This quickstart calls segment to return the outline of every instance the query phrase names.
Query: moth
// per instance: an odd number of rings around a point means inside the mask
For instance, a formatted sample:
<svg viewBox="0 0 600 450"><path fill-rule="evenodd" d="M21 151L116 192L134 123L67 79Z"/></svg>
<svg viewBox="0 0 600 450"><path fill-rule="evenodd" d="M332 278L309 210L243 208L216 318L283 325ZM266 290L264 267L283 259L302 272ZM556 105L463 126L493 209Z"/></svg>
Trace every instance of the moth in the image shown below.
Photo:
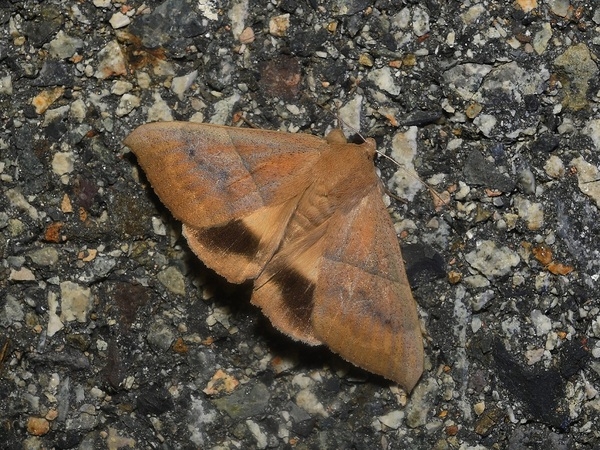
<svg viewBox="0 0 600 450"><path fill-rule="evenodd" d="M341 130L332 130L325 139L310 135L184 122L160 122L140 126L125 139L124 144L132 150L158 196L176 218L183 223L182 229L190 248L209 267L233 284L253 280L252 303L259 307L277 329L294 339L310 345L324 344L354 365L394 381L410 392L423 372L423 342L417 310L406 275L398 241L391 219L382 199L383 189L374 167L375 141L369 138L362 144L348 143Z"/></svg>

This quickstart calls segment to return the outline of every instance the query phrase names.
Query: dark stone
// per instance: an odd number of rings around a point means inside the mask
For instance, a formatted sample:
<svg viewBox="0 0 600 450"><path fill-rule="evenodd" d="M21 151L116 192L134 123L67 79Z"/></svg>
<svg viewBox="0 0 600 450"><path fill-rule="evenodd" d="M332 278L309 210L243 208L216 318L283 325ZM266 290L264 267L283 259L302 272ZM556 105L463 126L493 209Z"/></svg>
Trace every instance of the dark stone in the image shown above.
<svg viewBox="0 0 600 450"><path fill-rule="evenodd" d="M514 360L501 342L497 339L494 344L493 354L498 372L498 377L513 397L521 402L533 419L562 430L567 429L569 422L569 413L564 401L565 393L565 386L564 381L559 372L555 368L537 370L533 370L522 366Z"/></svg>
<svg viewBox="0 0 600 450"><path fill-rule="evenodd" d="M83 433L71 430L67 431L62 431L57 433L57 437L55 441L54 440L55 444L58 449L69 449L77 447L81 442L83 438Z"/></svg>
<svg viewBox="0 0 600 450"><path fill-rule="evenodd" d="M35 363L42 364L56 365L57 366L73 370L87 370L90 366L90 362L83 352L70 348L68 348L58 354L58 352L38 353L30 353L29 360Z"/></svg>
<svg viewBox="0 0 600 450"><path fill-rule="evenodd" d="M559 146L560 142L559 138L555 135L551 133L543 133L531 146L532 152L537 153L549 153L555 150Z"/></svg>
<svg viewBox="0 0 600 450"><path fill-rule="evenodd" d="M515 186L515 181L498 172L494 164L486 159L479 150L473 150L468 156L463 169L463 172L467 183L471 184L484 186L504 192L511 192Z"/></svg>
<svg viewBox="0 0 600 450"><path fill-rule="evenodd" d="M530 450L534 449L553 450L569 450L575 448L573 440L570 436L553 432L552 431L538 428L531 424L527 424L519 427L515 430L509 438L508 447L511 450Z"/></svg>
<svg viewBox="0 0 600 450"><path fill-rule="evenodd" d="M434 279L444 278L446 275L446 265L443 257L430 246L422 244L411 244L402 246L402 255L405 261L405 267L407 276L411 287L416 288L419 284L428 282Z"/></svg>
<svg viewBox="0 0 600 450"><path fill-rule="evenodd" d="M171 397L166 388L154 386L149 386L141 391L136 401L137 410L142 414L158 416L173 409L174 405Z"/></svg>
<svg viewBox="0 0 600 450"><path fill-rule="evenodd" d="M535 112L539 109L540 105L539 95L530 94L532 95L525 95L524 98L525 107L528 112Z"/></svg>
<svg viewBox="0 0 600 450"><path fill-rule="evenodd" d="M581 371L587 364L591 356L591 354L586 347L585 342L581 339L576 339L578 340L567 341L561 349L560 374L567 379Z"/></svg>
<svg viewBox="0 0 600 450"><path fill-rule="evenodd" d="M277 58L261 64L259 68L260 75L259 86L267 98L278 97L289 100L295 99L299 92L299 86L302 78L300 65L297 58L286 56L281 56Z"/></svg>
<svg viewBox="0 0 600 450"><path fill-rule="evenodd" d="M402 120L402 124L406 126L413 126L422 127L436 122L442 118L443 114L441 110L435 111L415 111L410 113Z"/></svg>
<svg viewBox="0 0 600 450"><path fill-rule="evenodd" d="M126 371L125 363L122 358L120 350L116 341L116 339L111 339L108 343L108 351L106 360L106 364L102 370L102 374L104 379L114 391L119 391L121 388L121 382L125 379Z"/></svg>
<svg viewBox="0 0 600 450"><path fill-rule="evenodd" d="M258 415L264 412L269 404L270 396L269 392L266 387L261 382L251 387L248 387L236 390L231 394L227 396L213 400L213 402L218 409L225 412L233 419L241 419Z"/></svg>
<svg viewBox="0 0 600 450"><path fill-rule="evenodd" d="M137 17L129 27L130 32L141 39L143 46L152 49L164 46L173 40L181 37L190 38L203 34L206 30L202 23L202 19L190 0L166 0L149 14Z"/></svg>
<svg viewBox="0 0 600 450"><path fill-rule="evenodd" d="M59 86L65 86L72 87L74 84L74 78L69 67L64 62L55 60L46 60L37 77L32 81L32 85L40 87Z"/></svg>
<svg viewBox="0 0 600 450"><path fill-rule="evenodd" d="M120 323L125 331L129 329L135 320L139 309L147 303L150 299L147 288L140 285L122 282L117 282L109 295L111 300L114 301L119 311Z"/></svg>
<svg viewBox="0 0 600 450"><path fill-rule="evenodd" d="M28 20L24 23L22 28L30 43L37 48L50 41L53 36L61 27L63 23L63 15L58 6L50 4L44 4L41 8L38 16Z"/></svg>
<svg viewBox="0 0 600 450"><path fill-rule="evenodd" d="M298 435L302 437L306 437L310 436L314 429L316 424L316 419L312 418L298 423L294 422L292 425L292 429L293 433Z"/></svg>
<svg viewBox="0 0 600 450"><path fill-rule="evenodd" d="M328 31L324 27L315 32L311 31L299 30L293 33L294 34L290 37L289 44L291 53L303 57L308 57L313 55L325 43L329 36Z"/></svg>

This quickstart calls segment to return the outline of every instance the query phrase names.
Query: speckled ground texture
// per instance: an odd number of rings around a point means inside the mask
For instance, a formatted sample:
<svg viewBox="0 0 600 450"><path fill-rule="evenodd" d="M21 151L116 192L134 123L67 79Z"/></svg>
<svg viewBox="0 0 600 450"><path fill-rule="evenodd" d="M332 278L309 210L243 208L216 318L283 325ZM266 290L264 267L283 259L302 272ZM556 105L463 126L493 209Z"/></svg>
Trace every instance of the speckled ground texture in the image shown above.
<svg viewBox="0 0 600 450"><path fill-rule="evenodd" d="M600 8L592 1L545 0L489 1L316 0L294 1L128 0L11 0L0 3L0 443L4 449L193 449L596 449L600 447L600 211L600 75ZM122 139L139 124L159 120L189 120L238 125L240 115L259 128L326 135L340 117L349 130L376 139L379 149L401 161L400 168L379 157L382 180L401 201L389 202L424 328L426 371L410 397L388 381L358 370L323 348L310 348L279 335L249 302L249 286L232 287L206 269L187 248L179 226L155 196Z"/></svg>

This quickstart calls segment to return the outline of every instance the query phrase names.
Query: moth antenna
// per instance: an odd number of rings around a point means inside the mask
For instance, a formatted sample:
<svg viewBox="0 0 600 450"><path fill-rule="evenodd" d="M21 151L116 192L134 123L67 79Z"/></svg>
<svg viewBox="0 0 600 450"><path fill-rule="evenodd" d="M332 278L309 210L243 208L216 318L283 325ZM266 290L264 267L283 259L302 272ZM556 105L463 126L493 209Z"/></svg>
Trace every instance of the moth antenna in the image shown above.
<svg viewBox="0 0 600 450"><path fill-rule="evenodd" d="M385 193L390 197L401 203L407 203L407 200L402 198L398 196L385 186Z"/></svg>
<svg viewBox="0 0 600 450"><path fill-rule="evenodd" d="M234 112L232 120L234 124L239 122L243 122L251 128L255 128L256 129L261 128L255 124L244 116L244 113L241 111L239 111L235 113Z"/></svg>

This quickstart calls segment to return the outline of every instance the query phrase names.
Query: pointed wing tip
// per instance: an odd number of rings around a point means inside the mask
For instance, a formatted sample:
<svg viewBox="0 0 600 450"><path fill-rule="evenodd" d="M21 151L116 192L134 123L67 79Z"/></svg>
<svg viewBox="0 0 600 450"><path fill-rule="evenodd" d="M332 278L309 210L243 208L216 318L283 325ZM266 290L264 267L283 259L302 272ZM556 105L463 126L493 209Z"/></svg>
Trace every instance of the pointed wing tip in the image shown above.
<svg viewBox="0 0 600 450"><path fill-rule="evenodd" d="M423 372L422 368L414 371L408 374L401 380L394 380L409 394L411 394L415 387L421 379Z"/></svg>
<svg viewBox="0 0 600 450"><path fill-rule="evenodd" d="M132 149L135 152L142 151L151 146L151 144L157 141L163 141L178 135L177 132L184 128L193 126L197 124L191 122L169 121L161 121L159 122L151 122L143 124L139 126L129 133L123 141L123 144Z"/></svg>
<svg viewBox="0 0 600 450"><path fill-rule="evenodd" d="M146 147L147 138L148 130L150 124L143 124L132 131L127 135L123 141L123 144L131 149L135 155L139 151Z"/></svg>

